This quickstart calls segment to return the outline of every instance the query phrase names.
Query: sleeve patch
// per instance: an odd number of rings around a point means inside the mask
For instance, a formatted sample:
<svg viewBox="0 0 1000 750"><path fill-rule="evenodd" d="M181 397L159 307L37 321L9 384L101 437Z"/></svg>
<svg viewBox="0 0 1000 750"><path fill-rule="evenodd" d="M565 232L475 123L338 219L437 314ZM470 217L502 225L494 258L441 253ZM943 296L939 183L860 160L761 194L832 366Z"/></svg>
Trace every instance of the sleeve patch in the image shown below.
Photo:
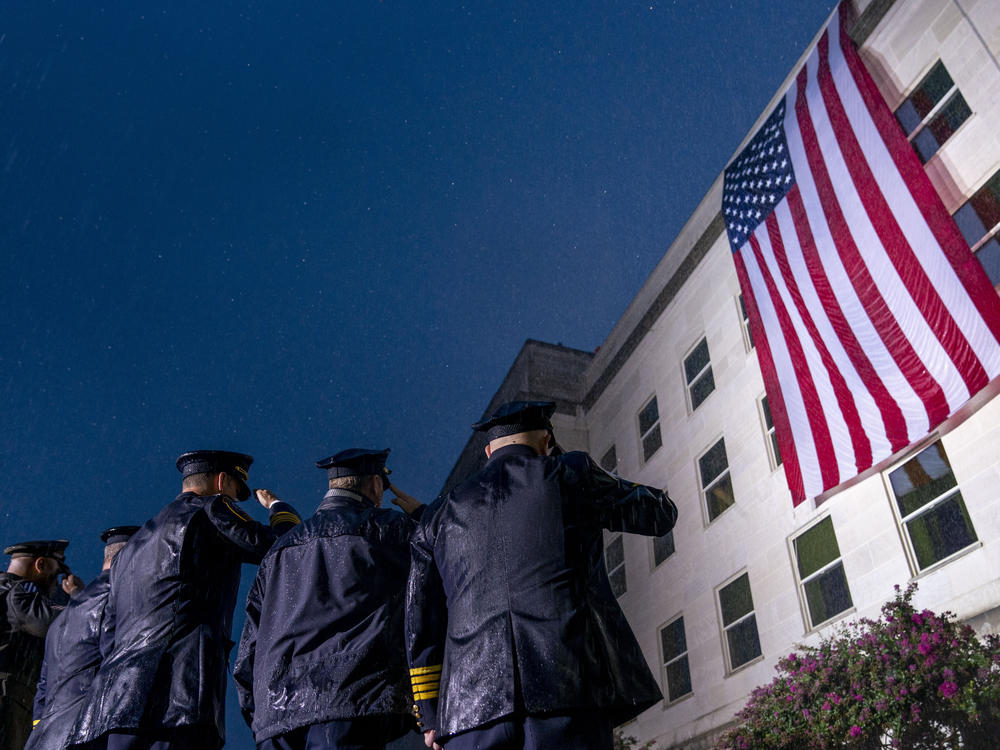
<svg viewBox="0 0 1000 750"><path fill-rule="evenodd" d="M270 525L273 526L286 523L297 524L301 523L300 517L294 513L286 511L279 511L270 516Z"/></svg>

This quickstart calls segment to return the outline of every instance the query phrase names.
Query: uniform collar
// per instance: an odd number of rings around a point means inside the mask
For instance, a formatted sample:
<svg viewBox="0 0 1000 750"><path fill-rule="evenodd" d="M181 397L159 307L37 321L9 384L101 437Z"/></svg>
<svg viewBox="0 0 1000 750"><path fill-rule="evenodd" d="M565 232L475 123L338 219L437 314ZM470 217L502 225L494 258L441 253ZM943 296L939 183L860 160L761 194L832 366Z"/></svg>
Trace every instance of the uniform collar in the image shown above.
<svg viewBox="0 0 1000 750"><path fill-rule="evenodd" d="M538 455L534 449L529 446L522 444L511 444L494 451L486 463L491 463L496 460L512 456L528 456L537 457Z"/></svg>
<svg viewBox="0 0 1000 750"><path fill-rule="evenodd" d="M333 488L326 493L320 505L320 509L338 507L354 507L371 508L375 506L370 499L361 494L351 490L340 488Z"/></svg>

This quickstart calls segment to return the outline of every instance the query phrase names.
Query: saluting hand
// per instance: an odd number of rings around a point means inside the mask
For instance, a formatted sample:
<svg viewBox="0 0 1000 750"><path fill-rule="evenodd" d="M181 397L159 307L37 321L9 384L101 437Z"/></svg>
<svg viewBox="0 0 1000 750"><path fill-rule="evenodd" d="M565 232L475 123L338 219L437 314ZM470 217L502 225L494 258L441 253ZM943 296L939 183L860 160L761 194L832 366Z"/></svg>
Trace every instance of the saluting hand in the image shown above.
<svg viewBox="0 0 1000 750"><path fill-rule="evenodd" d="M67 595L74 596L84 588L84 582L77 576L75 574L69 573L62 578L61 587Z"/></svg>
<svg viewBox="0 0 1000 750"><path fill-rule="evenodd" d="M257 489L253 491L258 502L266 509L269 509L273 504L280 501L280 499L270 491L266 489Z"/></svg>
<svg viewBox="0 0 1000 750"><path fill-rule="evenodd" d="M395 505L401 508L406 514L411 514L424 504L410 495L397 488L394 484L390 483L388 488L396 496L390 501Z"/></svg>

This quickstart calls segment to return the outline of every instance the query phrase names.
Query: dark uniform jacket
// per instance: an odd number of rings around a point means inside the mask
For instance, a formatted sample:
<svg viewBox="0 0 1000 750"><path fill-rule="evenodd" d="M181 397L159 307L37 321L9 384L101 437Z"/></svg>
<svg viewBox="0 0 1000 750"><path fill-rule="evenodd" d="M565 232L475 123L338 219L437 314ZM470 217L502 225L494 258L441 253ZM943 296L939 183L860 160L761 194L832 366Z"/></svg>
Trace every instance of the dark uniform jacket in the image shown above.
<svg viewBox="0 0 1000 750"><path fill-rule="evenodd" d="M55 620L45 640L45 656L35 698L34 711L35 727L24 750L64 750L68 744L68 738L101 661L99 644L110 585L110 571L104 571L72 600L62 615Z"/></svg>
<svg viewBox="0 0 1000 750"><path fill-rule="evenodd" d="M13 573L0 572L0 750L21 749L31 727L31 714L35 691L43 661L45 636L55 617L64 609L38 590L35 584Z"/></svg>
<svg viewBox="0 0 1000 750"><path fill-rule="evenodd" d="M396 731L386 735L399 736L412 727L411 702L403 643L403 609L410 558L409 543L416 519L395 511L376 509L369 500L350 490L332 489L327 493L314 516L279 540L262 562L247 601L247 616L234 669L241 706L258 743L298 728L322 722L385 714L387 722L394 722Z"/></svg>
<svg viewBox="0 0 1000 750"><path fill-rule="evenodd" d="M512 445L495 451L485 467L453 490L428 511L413 540L413 560L407 595L406 642L419 724L445 737L514 714L590 709L602 711L614 725L627 721L663 697L610 587L604 565L602 529L660 536L672 530L677 509L664 491L623 481L603 470L584 452L540 457L528 446Z"/></svg>
<svg viewBox="0 0 1000 750"><path fill-rule="evenodd" d="M275 503L271 508L271 528L259 524L224 495L204 496L185 492L142 527L116 556L111 567L111 590L106 609L109 633L113 633L113 643L106 639L101 646L103 660L73 735L74 744L92 740L110 731L158 730L198 726L216 730L221 743L224 738L224 697L233 612L239 585L241 563L259 563L275 539L300 521L289 504Z"/></svg>

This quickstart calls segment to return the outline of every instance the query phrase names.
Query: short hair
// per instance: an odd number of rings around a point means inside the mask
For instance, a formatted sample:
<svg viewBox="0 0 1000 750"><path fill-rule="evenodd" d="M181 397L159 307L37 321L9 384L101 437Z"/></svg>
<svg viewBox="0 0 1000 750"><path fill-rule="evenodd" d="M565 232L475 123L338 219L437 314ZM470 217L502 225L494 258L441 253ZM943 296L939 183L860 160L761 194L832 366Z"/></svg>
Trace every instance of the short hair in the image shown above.
<svg viewBox="0 0 1000 750"><path fill-rule="evenodd" d="M329 489L335 489L360 490L367 478L375 475L351 475L329 479Z"/></svg>
<svg viewBox="0 0 1000 750"><path fill-rule="evenodd" d="M114 557L128 542L124 541L122 542L118 542L106 545L104 551L104 562L106 565L111 563Z"/></svg>
<svg viewBox="0 0 1000 750"><path fill-rule="evenodd" d="M221 472L203 472L201 473L191 474L183 478L182 487L187 488L189 487L201 489L206 487L211 488L210 478Z"/></svg>

